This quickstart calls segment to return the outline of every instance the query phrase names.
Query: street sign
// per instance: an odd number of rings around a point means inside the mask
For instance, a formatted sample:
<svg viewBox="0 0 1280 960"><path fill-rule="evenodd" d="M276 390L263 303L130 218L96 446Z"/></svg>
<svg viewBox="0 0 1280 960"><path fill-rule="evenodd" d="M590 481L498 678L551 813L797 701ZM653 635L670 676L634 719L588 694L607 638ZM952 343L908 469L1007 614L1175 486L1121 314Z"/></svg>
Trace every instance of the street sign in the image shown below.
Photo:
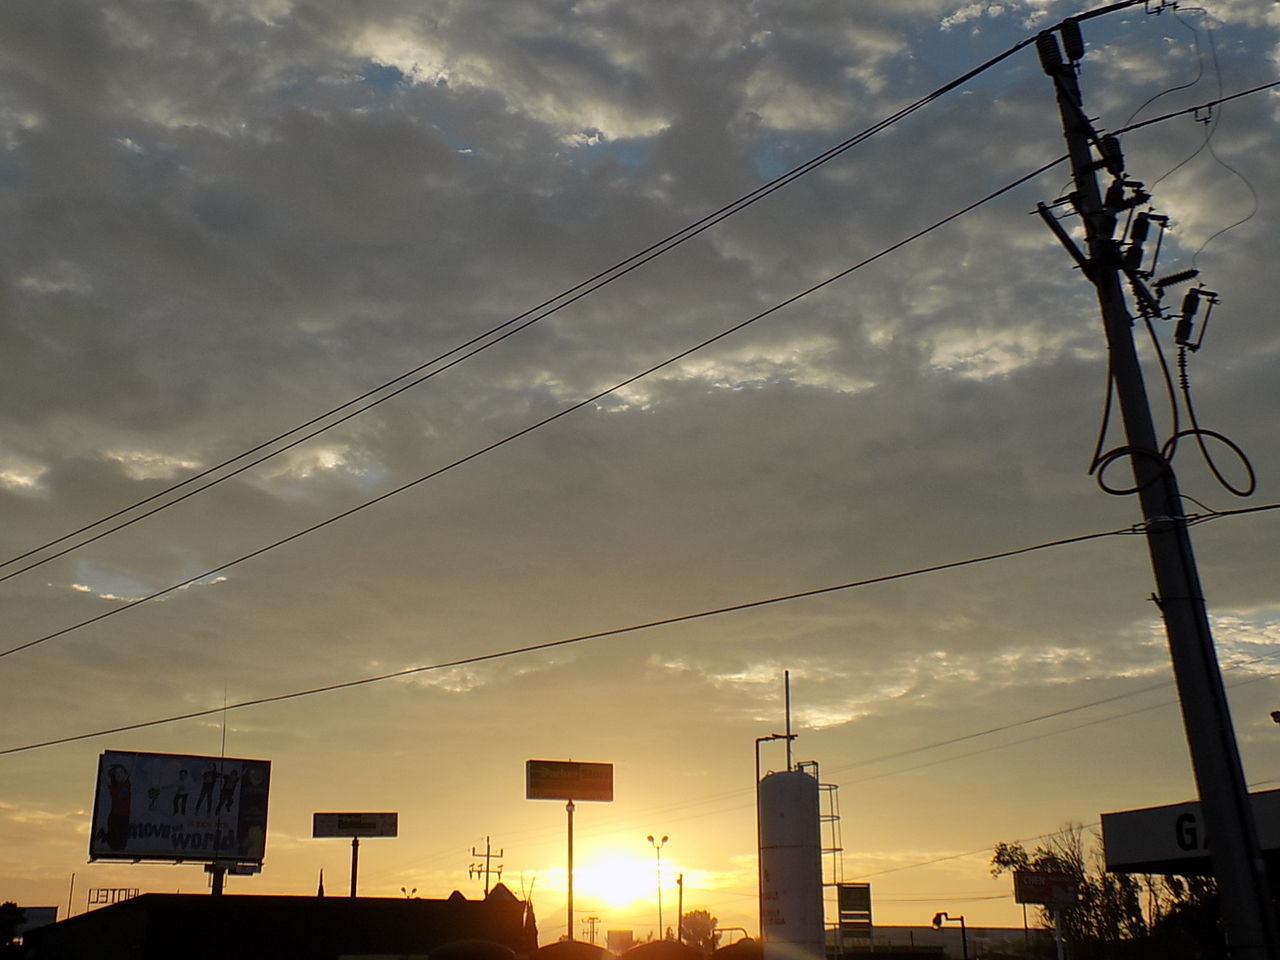
<svg viewBox="0 0 1280 960"><path fill-rule="evenodd" d="M324 813L313 813L313 838L347 837L351 838L364 837L398 837L398 814L394 812L346 812Z"/></svg>
<svg viewBox="0 0 1280 960"><path fill-rule="evenodd" d="M549 800L611 802L613 798L613 765L609 763L586 763L567 761L528 760L526 764L526 798L532 800L538 799Z"/></svg>

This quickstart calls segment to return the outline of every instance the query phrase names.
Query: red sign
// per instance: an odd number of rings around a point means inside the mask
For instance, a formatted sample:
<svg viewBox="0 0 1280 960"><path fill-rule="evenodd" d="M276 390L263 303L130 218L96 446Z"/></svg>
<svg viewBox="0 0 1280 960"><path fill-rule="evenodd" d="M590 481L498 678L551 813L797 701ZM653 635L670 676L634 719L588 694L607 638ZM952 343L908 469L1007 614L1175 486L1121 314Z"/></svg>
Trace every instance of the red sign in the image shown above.
<svg viewBox="0 0 1280 960"><path fill-rule="evenodd" d="M1067 874L1027 871L1014 871L1014 894L1016 903L1064 906L1077 903L1079 898L1078 880L1075 876Z"/></svg>

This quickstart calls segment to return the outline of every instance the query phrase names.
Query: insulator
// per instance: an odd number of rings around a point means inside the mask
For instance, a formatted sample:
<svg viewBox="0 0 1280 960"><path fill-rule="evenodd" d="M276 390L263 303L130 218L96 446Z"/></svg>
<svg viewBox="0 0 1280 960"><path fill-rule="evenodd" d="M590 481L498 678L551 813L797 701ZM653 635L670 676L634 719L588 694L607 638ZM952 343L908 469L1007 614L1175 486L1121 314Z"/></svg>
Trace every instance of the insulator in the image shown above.
<svg viewBox="0 0 1280 960"><path fill-rule="evenodd" d="M1041 32L1036 39L1036 47L1042 67L1046 74L1053 76L1058 75L1061 71L1063 64L1061 51L1056 37L1051 32Z"/></svg>
<svg viewBox="0 0 1280 960"><path fill-rule="evenodd" d="M1130 231L1130 240L1133 245L1139 247L1144 243L1147 238L1149 233L1150 218L1149 213L1143 212L1136 215Z"/></svg>
<svg viewBox="0 0 1280 960"><path fill-rule="evenodd" d="M1068 18L1062 24L1061 29L1066 56L1068 60L1074 63L1082 59L1085 52L1085 48L1080 26L1078 20L1074 18Z"/></svg>
<svg viewBox="0 0 1280 960"><path fill-rule="evenodd" d="M1106 168L1111 175L1118 179L1123 178L1124 168L1124 156L1118 138L1109 134L1098 139L1097 145L1101 158L1095 166Z"/></svg>
<svg viewBox="0 0 1280 960"><path fill-rule="evenodd" d="M1154 284L1158 294L1162 294L1164 289L1193 279L1198 275L1199 271L1196 269L1186 269L1169 275L1156 280Z"/></svg>
<svg viewBox="0 0 1280 960"><path fill-rule="evenodd" d="M1185 295L1181 307L1181 312L1184 317L1188 319L1193 318L1198 309L1200 293L1200 288L1190 288Z"/></svg>

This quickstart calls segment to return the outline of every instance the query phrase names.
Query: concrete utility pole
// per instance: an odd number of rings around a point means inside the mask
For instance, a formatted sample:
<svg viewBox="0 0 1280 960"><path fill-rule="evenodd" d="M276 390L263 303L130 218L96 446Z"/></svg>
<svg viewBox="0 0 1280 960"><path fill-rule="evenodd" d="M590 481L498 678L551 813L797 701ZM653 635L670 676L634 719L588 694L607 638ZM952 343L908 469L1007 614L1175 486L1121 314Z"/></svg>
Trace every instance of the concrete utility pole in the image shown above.
<svg viewBox="0 0 1280 960"><path fill-rule="evenodd" d="M1244 776L1173 467L1157 442L1121 279L1125 264L1116 234L1118 214L1148 200L1146 194L1124 194L1140 186L1125 179L1123 159L1115 137L1099 137L1085 113L1076 71L1085 50L1078 19L1067 19L1060 27L1066 51L1066 62L1054 31L1042 33L1036 42L1042 65L1055 86L1075 187L1069 199L1084 224L1087 253L1080 251L1042 203L1041 213L1097 290L1109 351L1111 376L1126 432L1127 446L1145 522L1147 541L1158 591L1155 601L1163 615L1189 748L1207 830L1212 839L1210 858L1219 886L1223 924L1231 957L1241 960L1277 960L1280 946ZM1098 170L1106 170L1114 180L1104 198L1095 179Z"/></svg>

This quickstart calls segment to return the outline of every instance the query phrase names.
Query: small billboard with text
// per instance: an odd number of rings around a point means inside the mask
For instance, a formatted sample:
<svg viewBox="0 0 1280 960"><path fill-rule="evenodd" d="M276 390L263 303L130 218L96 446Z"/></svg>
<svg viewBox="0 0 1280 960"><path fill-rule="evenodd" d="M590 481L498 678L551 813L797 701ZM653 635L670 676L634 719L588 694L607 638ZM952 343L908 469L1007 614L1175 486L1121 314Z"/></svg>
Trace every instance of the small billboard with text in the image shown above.
<svg viewBox="0 0 1280 960"><path fill-rule="evenodd" d="M264 858L270 761L184 755L107 751L100 756L96 780L88 859L147 861L261 863Z"/></svg>

